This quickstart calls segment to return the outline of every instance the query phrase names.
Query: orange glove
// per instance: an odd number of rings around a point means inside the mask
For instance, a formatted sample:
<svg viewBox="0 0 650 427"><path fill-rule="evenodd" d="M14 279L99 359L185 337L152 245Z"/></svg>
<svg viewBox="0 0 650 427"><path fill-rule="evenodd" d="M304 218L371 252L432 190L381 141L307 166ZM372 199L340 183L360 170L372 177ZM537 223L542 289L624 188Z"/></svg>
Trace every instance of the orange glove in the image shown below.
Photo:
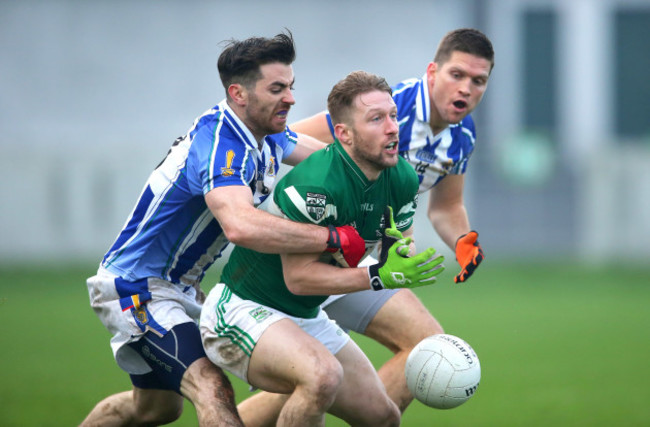
<svg viewBox="0 0 650 427"><path fill-rule="evenodd" d="M461 236L457 240L455 250L456 254L456 258L461 267L461 271L454 279L455 283L463 282L467 280L482 261L484 258L484 253L480 245L477 240L479 234L475 231L470 231L470 232Z"/></svg>

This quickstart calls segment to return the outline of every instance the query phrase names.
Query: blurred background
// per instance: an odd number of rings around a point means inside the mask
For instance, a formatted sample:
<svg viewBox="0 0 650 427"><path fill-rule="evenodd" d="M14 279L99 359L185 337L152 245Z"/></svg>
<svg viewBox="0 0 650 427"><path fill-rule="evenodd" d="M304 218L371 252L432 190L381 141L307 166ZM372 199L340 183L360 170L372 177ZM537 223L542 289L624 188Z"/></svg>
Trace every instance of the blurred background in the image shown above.
<svg viewBox="0 0 650 427"><path fill-rule="evenodd" d="M470 217L489 258L574 259L596 262L606 259L645 261L650 257L650 82L650 0L429 0L423 1L347 0L224 1L6 0L0 2L0 172L0 263L31 263L37 261L89 261L97 264L125 221L149 173L165 155L173 140L189 128L194 118L225 97L215 65L224 39L275 35L286 27L293 32L297 45L295 104L289 121L295 121L324 109L331 86L351 70L362 69L385 76L393 84L406 78L422 76L443 34L457 27L477 27L488 35L495 46L496 62L485 98L474 114L478 132L477 148L470 162L466 196ZM417 243L441 246L420 208L416 226Z"/></svg>

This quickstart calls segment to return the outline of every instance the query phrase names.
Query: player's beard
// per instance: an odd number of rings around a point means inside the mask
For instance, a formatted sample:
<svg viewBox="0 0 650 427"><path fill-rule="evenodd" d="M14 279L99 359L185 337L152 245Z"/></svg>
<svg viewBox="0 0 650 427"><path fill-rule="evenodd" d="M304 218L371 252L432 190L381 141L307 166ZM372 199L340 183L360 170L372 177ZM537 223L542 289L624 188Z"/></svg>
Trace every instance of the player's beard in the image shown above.
<svg viewBox="0 0 650 427"><path fill-rule="evenodd" d="M384 152L384 147L382 146L380 151L376 153L370 151L367 149L373 147L374 144L365 140L359 133L355 132L355 142L352 146L352 151L356 162L365 164L378 172L396 165L398 161L398 155L390 156Z"/></svg>
<svg viewBox="0 0 650 427"><path fill-rule="evenodd" d="M286 109L288 111L290 109L290 105L281 106L276 104L270 105L269 104L265 105L260 102L258 97L251 93L249 99L249 103L246 109L247 119L248 117L247 124L253 133L254 135L263 136L282 132L286 127L286 122L281 125L279 124L274 124L274 119L277 117L275 113L281 109Z"/></svg>

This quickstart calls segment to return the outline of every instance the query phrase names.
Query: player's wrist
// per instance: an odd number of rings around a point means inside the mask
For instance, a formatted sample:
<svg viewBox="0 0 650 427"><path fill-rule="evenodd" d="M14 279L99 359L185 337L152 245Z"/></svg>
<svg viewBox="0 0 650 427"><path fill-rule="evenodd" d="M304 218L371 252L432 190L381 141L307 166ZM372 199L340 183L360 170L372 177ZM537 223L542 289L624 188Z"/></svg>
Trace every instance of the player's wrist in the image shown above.
<svg viewBox="0 0 650 427"><path fill-rule="evenodd" d="M379 273L380 264L378 263L367 267L368 275L369 279L370 289L377 291L380 290L385 289L385 287Z"/></svg>

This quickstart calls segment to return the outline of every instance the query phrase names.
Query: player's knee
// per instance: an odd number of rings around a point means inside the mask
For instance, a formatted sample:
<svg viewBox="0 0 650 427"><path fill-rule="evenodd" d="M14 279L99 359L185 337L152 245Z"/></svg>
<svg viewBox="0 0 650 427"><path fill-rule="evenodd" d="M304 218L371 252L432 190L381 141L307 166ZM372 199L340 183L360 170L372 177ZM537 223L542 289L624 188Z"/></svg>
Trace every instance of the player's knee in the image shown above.
<svg viewBox="0 0 650 427"><path fill-rule="evenodd" d="M314 369L306 375L304 386L306 391L316 402L319 407L328 407L334 400L337 392L343 381L343 369L340 363L333 357L326 361L322 361L314 366Z"/></svg>

